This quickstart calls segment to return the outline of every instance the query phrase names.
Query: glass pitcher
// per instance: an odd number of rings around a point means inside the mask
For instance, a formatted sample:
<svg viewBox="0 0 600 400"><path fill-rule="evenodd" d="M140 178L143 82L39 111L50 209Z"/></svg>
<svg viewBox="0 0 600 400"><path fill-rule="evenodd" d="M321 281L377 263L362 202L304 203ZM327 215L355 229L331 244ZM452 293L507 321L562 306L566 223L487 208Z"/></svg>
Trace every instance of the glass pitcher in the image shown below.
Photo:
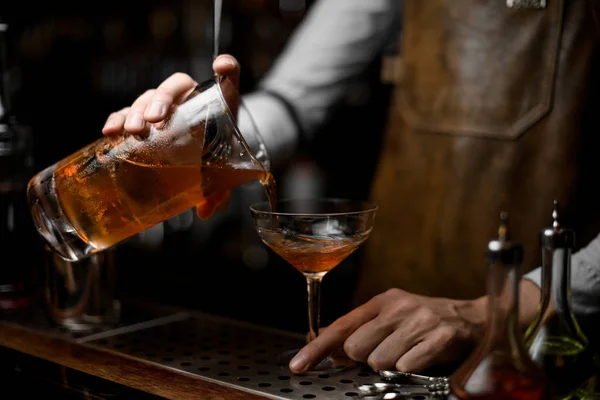
<svg viewBox="0 0 600 400"><path fill-rule="evenodd" d="M76 261L108 248L178 214L206 201L207 197L224 193L254 178L266 182L270 180L268 154L257 129L240 132L226 99L231 103L238 103L239 96L228 79L216 77L198 85L184 103L174 107L169 117L162 124L153 124L147 136L125 135L103 137L40 172L31 179L28 185L27 194L32 216L38 231L52 249L65 260Z"/></svg>

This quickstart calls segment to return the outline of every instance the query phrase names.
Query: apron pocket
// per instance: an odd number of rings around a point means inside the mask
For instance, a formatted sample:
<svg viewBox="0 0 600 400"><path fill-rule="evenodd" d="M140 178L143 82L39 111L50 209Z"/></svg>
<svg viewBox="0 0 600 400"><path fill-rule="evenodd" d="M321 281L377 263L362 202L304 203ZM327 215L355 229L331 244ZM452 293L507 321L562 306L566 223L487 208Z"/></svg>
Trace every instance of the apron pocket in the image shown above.
<svg viewBox="0 0 600 400"><path fill-rule="evenodd" d="M396 103L407 123L418 131L465 136L476 136L508 140L518 138L545 116L551 109L555 77L562 31L564 0L549 0L545 9L515 9L507 7L503 0L406 0L402 44L403 73Z"/></svg>

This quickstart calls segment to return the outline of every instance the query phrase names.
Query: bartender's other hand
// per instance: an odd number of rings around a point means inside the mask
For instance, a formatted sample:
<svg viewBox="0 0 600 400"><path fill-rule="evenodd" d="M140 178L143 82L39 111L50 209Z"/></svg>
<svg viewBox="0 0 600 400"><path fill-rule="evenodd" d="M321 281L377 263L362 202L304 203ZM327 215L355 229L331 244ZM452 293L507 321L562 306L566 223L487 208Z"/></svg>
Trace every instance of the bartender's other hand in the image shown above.
<svg viewBox="0 0 600 400"><path fill-rule="evenodd" d="M436 364L461 360L470 351L483 334L483 328L485 324L485 298L470 301L428 297L412 294L399 289L391 289L374 297L366 303L340 318L323 330L318 337L306 345L291 361L289 367L295 373L302 373L314 366L331 353L342 348L348 357L359 362L366 362L375 370L395 370L417 373Z"/></svg>
<svg viewBox="0 0 600 400"><path fill-rule="evenodd" d="M184 73L179 72L172 75L165 80L155 89L149 89L135 100L131 106L122 109L109 115L102 130L103 135L110 135L127 133L141 135L148 132L150 124L158 124L164 120L173 105L181 104L191 93L198 84L193 78ZM232 112L236 115L239 102L239 89L240 65L232 55L221 55L214 60L213 67L215 74L227 78L221 82L223 94Z"/></svg>

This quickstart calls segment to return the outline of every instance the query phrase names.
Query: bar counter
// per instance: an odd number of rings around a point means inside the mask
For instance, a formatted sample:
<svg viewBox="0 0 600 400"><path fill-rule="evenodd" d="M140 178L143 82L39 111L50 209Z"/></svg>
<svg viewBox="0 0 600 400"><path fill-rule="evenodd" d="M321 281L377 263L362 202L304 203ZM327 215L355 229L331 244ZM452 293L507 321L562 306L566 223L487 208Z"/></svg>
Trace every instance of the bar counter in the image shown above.
<svg viewBox="0 0 600 400"><path fill-rule="evenodd" d="M86 375L105 383L92 398L233 399L349 399L358 397L355 384L380 382L380 377L366 366L357 365L354 369L334 375L302 376L291 374L285 365L277 364L276 355L284 351L301 347L305 339L302 335L197 312L130 299L123 303L120 325L83 333L74 333L55 326L49 322L42 310L37 310L29 315L0 321L0 347L19 360L19 367L44 376L55 374L63 386L77 387L93 385ZM135 390L137 395L122 394L129 388Z"/></svg>

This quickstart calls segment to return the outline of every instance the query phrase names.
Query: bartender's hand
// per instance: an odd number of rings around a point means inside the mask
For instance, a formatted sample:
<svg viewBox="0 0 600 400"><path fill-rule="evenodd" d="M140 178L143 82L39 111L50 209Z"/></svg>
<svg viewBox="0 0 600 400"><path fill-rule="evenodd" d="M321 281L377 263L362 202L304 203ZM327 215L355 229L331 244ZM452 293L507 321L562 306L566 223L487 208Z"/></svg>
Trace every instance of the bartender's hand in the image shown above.
<svg viewBox="0 0 600 400"><path fill-rule="evenodd" d="M348 357L359 362L366 362L375 370L396 370L416 373L435 364L454 361L463 357L482 335L485 323L485 302L483 298L471 301L429 297L417 295L398 289L391 289L374 297L366 303L340 318L320 332L319 336L304 347L290 363L290 369L296 373L302 373L334 351L342 348Z"/></svg>
<svg viewBox="0 0 600 400"><path fill-rule="evenodd" d="M103 135L130 134L143 135L149 131L150 124L160 124L169 113L170 108L174 105L180 104L185 100L198 84L195 80L185 73L175 73L165 80L155 89L148 90L135 100L131 106L110 114L102 130ZM232 112L236 115L239 102L238 94L239 90L240 66L236 59L230 55L221 55L214 60L213 67L215 74L227 77L221 84L224 96ZM229 192L212 195L208 197L201 203L196 205L196 213L202 219L208 219L216 212L220 211L226 207L229 201Z"/></svg>
<svg viewBox="0 0 600 400"><path fill-rule="evenodd" d="M396 370L416 373L433 366L449 362L462 362L484 335L487 311L487 296L471 300L459 300L421 296L398 289L390 289L358 307L320 331L318 337L306 345L291 361L289 367L294 373L303 373L332 353L342 349L352 359L359 362L366 362L375 370ZM523 332L535 318L540 299L540 289L536 284L523 278L519 285L520 307L519 323Z"/></svg>

